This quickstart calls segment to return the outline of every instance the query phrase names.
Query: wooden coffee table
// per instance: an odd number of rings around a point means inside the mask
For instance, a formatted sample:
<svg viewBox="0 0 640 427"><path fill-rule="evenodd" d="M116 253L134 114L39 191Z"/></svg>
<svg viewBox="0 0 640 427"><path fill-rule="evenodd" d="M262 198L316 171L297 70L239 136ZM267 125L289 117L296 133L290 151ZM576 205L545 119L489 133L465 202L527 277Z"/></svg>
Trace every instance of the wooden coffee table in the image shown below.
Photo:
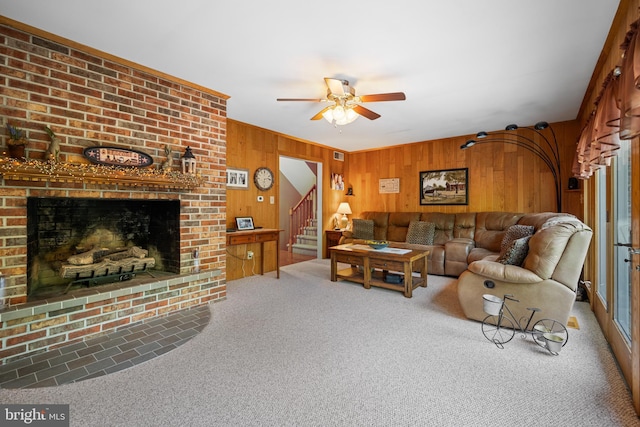
<svg viewBox="0 0 640 427"><path fill-rule="evenodd" d="M391 245L387 248L376 250L364 244L345 244L329 248L331 255L331 282L341 279L363 284L366 289L374 286L403 292L405 297L411 298L413 289L419 286L427 287L427 257L430 252L426 251L403 248ZM404 275L402 283L396 284L387 282L383 280L385 272L399 272ZM349 268L338 270L338 263L350 264ZM419 272L420 276L415 278L412 274L414 271Z"/></svg>

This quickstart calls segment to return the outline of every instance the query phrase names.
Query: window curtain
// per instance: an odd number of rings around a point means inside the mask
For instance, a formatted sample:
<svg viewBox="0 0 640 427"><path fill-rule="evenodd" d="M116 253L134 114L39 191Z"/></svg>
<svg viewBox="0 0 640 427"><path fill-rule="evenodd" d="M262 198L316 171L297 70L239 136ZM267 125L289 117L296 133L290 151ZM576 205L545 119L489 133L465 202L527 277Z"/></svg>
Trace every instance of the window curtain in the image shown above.
<svg viewBox="0 0 640 427"><path fill-rule="evenodd" d="M609 166L612 158L620 147L619 135L621 119L620 109L618 105L618 100L616 96L619 80L612 72L605 80L600 97L596 101L596 108L588 120L579 138L572 172L576 178L588 179L594 171L604 166Z"/></svg>
<svg viewBox="0 0 640 427"><path fill-rule="evenodd" d="M612 158L620 147L620 140L628 140L640 135L640 45L638 28L640 21L636 21L631 26L620 48L624 51L621 65L611 72L605 79L602 90L597 99L595 109L581 133L578 142L572 171L575 177L586 179L590 177L594 171L604 166L609 166Z"/></svg>

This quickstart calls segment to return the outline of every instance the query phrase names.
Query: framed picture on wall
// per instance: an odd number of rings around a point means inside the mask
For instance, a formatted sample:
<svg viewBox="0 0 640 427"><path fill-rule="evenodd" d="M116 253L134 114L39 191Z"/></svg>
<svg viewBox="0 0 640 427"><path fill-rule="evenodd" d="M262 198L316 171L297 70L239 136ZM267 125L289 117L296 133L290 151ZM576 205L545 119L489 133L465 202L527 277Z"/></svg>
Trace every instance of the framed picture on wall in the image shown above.
<svg viewBox="0 0 640 427"><path fill-rule="evenodd" d="M226 182L227 188L232 189L249 189L249 170L247 169L236 168L228 167L226 173Z"/></svg>
<svg viewBox="0 0 640 427"><path fill-rule="evenodd" d="M253 218L251 217L236 217L235 219L236 223L236 227L238 231L247 230L252 230L254 229Z"/></svg>
<svg viewBox="0 0 640 427"><path fill-rule="evenodd" d="M459 169L454 169L423 171L419 173L420 185L420 205L468 205L468 168L463 168Z"/></svg>
<svg viewBox="0 0 640 427"><path fill-rule="evenodd" d="M331 176L331 189L334 190L344 190L344 178L343 174L336 173L332 173Z"/></svg>

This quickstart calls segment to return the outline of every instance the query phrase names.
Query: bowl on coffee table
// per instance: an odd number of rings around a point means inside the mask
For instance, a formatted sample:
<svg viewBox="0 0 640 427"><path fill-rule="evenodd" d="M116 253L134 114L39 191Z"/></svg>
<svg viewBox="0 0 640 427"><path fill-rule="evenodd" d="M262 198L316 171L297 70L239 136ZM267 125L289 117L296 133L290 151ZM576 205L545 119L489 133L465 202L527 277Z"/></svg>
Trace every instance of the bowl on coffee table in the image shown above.
<svg viewBox="0 0 640 427"><path fill-rule="evenodd" d="M370 240L366 241L366 245L367 244L374 249L381 249L385 248L389 246L389 242L384 240Z"/></svg>

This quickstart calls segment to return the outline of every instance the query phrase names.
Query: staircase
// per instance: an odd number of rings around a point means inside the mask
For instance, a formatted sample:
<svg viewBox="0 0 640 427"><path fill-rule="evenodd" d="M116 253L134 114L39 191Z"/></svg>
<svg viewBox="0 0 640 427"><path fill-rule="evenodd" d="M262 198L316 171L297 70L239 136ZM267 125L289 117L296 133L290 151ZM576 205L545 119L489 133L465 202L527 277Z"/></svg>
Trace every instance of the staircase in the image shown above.
<svg viewBox="0 0 640 427"><path fill-rule="evenodd" d="M317 187L314 185L310 191L289 211L290 221L290 234L288 242L288 248L291 253L317 257L318 239L318 231L316 213Z"/></svg>
<svg viewBox="0 0 640 427"><path fill-rule="evenodd" d="M302 230L302 234L297 234L294 239L295 241L291 246L291 251L296 254L312 256L317 256L318 235L317 219L309 219L309 225L304 226Z"/></svg>

